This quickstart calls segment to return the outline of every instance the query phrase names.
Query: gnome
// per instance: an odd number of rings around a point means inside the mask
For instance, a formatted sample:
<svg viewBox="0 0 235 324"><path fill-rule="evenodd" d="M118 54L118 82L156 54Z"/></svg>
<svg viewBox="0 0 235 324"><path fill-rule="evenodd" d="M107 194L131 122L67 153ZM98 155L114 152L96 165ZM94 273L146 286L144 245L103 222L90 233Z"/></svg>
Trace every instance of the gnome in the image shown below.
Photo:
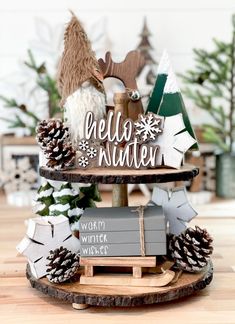
<svg viewBox="0 0 235 324"><path fill-rule="evenodd" d="M83 138L83 131L85 116L88 111L92 111L96 119L103 118L105 115L105 96L102 73L100 72L98 62L93 51L92 50L91 45L83 28L76 16L72 12L72 17L65 31L64 38L64 50L58 68L57 83L61 98L61 105L64 109L64 115L65 121L70 130L72 144L77 147L79 140Z"/></svg>

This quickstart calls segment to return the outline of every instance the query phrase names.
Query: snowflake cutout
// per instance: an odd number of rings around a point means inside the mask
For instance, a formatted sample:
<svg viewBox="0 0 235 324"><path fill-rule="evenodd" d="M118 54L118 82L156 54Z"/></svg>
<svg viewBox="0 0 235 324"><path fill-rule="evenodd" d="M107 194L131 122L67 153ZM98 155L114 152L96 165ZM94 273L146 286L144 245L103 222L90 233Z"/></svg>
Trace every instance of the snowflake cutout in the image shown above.
<svg viewBox="0 0 235 324"><path fill-rule="evenodd" d="M82 156L78 159L78 163L80 167L86 168L89 164L89 159L87 157L83 156Z"/></svg>
<svg viewBox="0 0 235 324"><path fill-rule="evenodd" d="M87 150L89 147L89 142L86 140L81 140L78 145L79 149L79 150L86 151L87 151Z"/></svg>
<svg viewBox="0 0 235 324"><path fill-rule="evenodd" d="M138 121L134 123L136 130L135 134L139 137L142 142L145 142L149 140L156 140L157 136L162 133L162 129L159 127L161 123L161 119L160 118L156 118L154 114L150 113L146 114L148 115L139 115Z"/></svg>
<svg viewBox="0 0 235 324"><path fill-rule="evenodd" d="M193 208L188 200L186 191L185 187L174 188L171 190L163 189L156 186L153 191L152 198L152 202L158 206L162 206L164 214L169 225L169 232L175 235L178 235L183 232L186 228L186 223L190 222L197 214L197 213Z"/></svg>
<svg viewBox="0 0 235 324"><path fill-rule="evenodd" d="M88 148L87 152L87 156L91 159L93 159L97 157L97 149L93 148L95 147L92 147Z"/></svg>
<svg viewBox="0 0 235 324"><path fill-rule="evenodd" d="M164 165L175 168L180 168L185 153L196 141L189 133L185 128L185 123L184 125L183 117L181 113L172 116L166 117L165 116L163 130L164 130L163 134L156 139L153 143L153 145L159 145L159 153L157 157L157 165Z"/></svg>
<svg viewBox="0 0 235 324"><path fill-rule="evenodd" d="M80 248L80 243L78 239L74 236L72 234L70 227L69 220L64 216L61 215L56 217L52 216L46 216L28 219L28 227L26 235L16 248L19 252L27 257L30 268L32 273L36 278L40 278L46 275L47 265L48 261L47 258L49 254L50 250L54 250L62 246L68 249L73 253L77 253Z"/></svg>
<svg viewBox="0 0 235 324"><path fill-rule="evenodd" d="M22 157L24 158L19 158L18 160L13 158L8 161L5 164L4 170L0 172L0 182L1 182L4 189L7 193L10 193L18 191L30 191L33 186L36 182L38 177L37 173L33 168L28 157Z"/></svg>

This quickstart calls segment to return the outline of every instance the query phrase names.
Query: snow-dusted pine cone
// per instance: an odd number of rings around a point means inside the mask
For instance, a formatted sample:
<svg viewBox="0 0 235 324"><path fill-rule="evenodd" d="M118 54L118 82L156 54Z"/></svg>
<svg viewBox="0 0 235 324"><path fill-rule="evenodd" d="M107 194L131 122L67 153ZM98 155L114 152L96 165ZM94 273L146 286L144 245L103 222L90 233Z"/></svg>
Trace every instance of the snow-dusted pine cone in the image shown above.
<svg viewBox="0 0 235 324"><path fill-rule="evenodd" d="M168 237L168 252L170 256L175 260L176 265L179 269L191 272L196 272L200 271L207 265L209 257L212 253L213 249L212 244L213 240L209 234L206 229L202 229L195 225L195 229L191 228L186 229L184 232L177 236L170 234Z"/></svg>
<svg viewBox="0 0 235 324"><path fill-rule="evenodd" d="M45 156L48 160L46 165L51 168L58 170L60 170L68 168L74 166L75 162L76 152L73 148L71 142L66 142L59 140L53 139L47 146L44 152L45 152Z"/></svg>
<svg viewBox="0 0 235 324"><path fill-rule="evenodd" d="M41 149L45 150L48 144L54 139L58 140L59 141L64 141L69 139L69 134L68 127L65 127L63 123L60 119L47 119L49 120L44 120L40 122L37 126L36 131L36 137L37 141L41 148Z"/></svg>
<svg viewBox="0 0 235 324"><path fill-rule="evenodd" d="M65 282L66 281L73 277L76 273L79 267L79 258L78 254L73 253L66 248L65 248L61 246L61 247L54 250L55 251L50 251L50 255L46 258L50 261L47 265L47 278L50 282L57 283Z"/></svg>

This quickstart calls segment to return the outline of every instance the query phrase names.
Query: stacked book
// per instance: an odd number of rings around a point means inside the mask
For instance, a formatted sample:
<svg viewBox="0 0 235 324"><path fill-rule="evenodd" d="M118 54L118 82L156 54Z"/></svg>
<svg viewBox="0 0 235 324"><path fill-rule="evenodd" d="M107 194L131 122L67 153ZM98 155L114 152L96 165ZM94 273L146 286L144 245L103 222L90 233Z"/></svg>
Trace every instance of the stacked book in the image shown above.
<svg viewBox="0 0 235 324"><path fill-rule="evenodd" d="M80 233L80 241L81 247L80 254L82 257L115 256L141 256L143 244L144 244L144 252L146 256L166 255L166 223L162 208L158 206L149 206L144 208L143 217L143 227L141 228L141 222L139 213L136 207L87 208L80 219L79 227Z"/></svg>

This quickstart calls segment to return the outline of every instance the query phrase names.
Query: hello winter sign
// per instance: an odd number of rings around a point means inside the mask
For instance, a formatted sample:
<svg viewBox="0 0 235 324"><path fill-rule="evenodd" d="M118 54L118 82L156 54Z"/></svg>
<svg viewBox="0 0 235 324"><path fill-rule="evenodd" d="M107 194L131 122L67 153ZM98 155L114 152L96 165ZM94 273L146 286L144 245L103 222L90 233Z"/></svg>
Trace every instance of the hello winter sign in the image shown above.
<svg viewBox="0 0 235 324"><path fill-rule="evenodd" d="M152 145L151 142L155 141L158 136L162 134L161 123L162 120L158 116L151 113L144 115L139 115L138 121L134 122L130 119L123 120L121 112L115 114L112 110L108 114L106 119L95 120L93 112L88 112L86 115L84 127L84 138L79 143L79 150L81 154L78 160L78 164L80 168L87 168L92 166L101 167L120 167L135 168L137 169L145 167L149 167L153 168L157 166L158 145Z"/></svg>

